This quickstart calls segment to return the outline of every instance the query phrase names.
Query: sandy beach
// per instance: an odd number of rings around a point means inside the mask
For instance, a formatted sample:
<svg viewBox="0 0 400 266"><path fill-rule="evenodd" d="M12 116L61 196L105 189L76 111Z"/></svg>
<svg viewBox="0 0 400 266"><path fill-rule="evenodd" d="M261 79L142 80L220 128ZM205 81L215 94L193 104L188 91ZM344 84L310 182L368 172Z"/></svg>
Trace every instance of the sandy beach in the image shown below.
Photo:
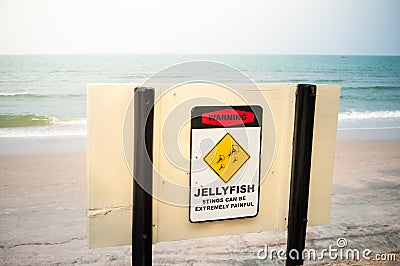
<svg viewBox="0 0 400 266"><path fill-rule="evenodd" d="M64 265L79 264L102 265L131 265L131 250L129 246L94 249L88 249L86 228L87 224L86 212L87 200L85 140L57 139L58 140L25 141L31 145L29 152L24 152L23 145L15 146L19 141L9 142L2 140L2 152L0 158L0 265ZM399 219L400 199L400 140L356 140L342 139L337 142L331 220L329 225L308 228L306 247L319 250L336 245L336 240L341 237L346 238L349 248L370 249L372 254L389 253L400 250L400 228ZM282 265L281 260L259 260L256 253L267 244L271 248L285 248L286 232L261 232L249 234L160 243L153 246L153 261L155 265L250 265L259 264ZM364 260L347 262L353 265L364 265L373 262ZM330 262L310 261L306 264L318 264ZM10 145L19 148L6 153ZM42 147L48 145L45 149L35 149L38 144ZM332 261L330 265L334 265L344 263ZM395 265L394 262L387 262L383 265ZM69 148L73 142L75 149Z"/></svg>

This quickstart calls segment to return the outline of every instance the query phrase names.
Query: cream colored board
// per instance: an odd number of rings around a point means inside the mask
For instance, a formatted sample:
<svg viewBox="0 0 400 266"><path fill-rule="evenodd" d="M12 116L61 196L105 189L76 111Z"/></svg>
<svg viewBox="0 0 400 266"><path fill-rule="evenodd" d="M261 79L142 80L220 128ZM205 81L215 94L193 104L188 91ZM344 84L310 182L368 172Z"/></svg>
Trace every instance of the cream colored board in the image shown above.
<svg viewBox="0 0 400 266"><path fill-rule="evenodd" d="M251 99L249 103L244 101L242 97L220 86L200 84L191 84L177 87L167 91L156 86L157 100L154 115L154 169L153 190L155 197L153 201L153 242L271 230L286 229L287 221L291 167L295 93L296 85L258 85L269 105L275 122L275 143L269 134L265 134L265 128L273 121L263 121L262 162L266 155L274 151L274 157L269 172L266 166L261 166L260 210L258 216L253 218L194 224L189 222L189 207L169 204L176 201L184 205L188 203L190 126L190 112L173 113L174 108L184 103L186 110L197 105L221 105L258 104L267 108L256 92L247 88L240 93ZM88 86L88 131L89 229L89 242L91 247L130 244L131 220L132 180L123 154L121 140L123 117L133 93L134 85L103 84ZM329 217L335 140L339 99L339 87L330 85L319 85L318 90L315 124L319 128L314 131L312 175L311 179L309 225L320 224L329 222ZM175 121L186 120L175 139L163 139L164 131L172 125L165 122L172 113ZM184 156L180 162L180 167L173 163L166 153L166 143L175 142ZM107 232L115 231L120 237L112 238ZM111 210L106 214L100 213L105 210ZM198 102L198 97L204 97Z"/></svg>
<svg viewBox="0 0 400 266"><path fill-rule="evenodd" d="M183 102L190 103L187 110L195 106L208 104L192 100L202 97L218 101L208 105L245 105L249 104L260 105L264 108L263 123L263 139L261 161L264 162L265 156L275 149L275 156L269 172L268 166L261 166L261 180L259 214L254 218L239 219L201 223L191 223L188 218L188 208L173 205L158 201L158 211L157 238L153 238L154 242L194 238L270 230L277 230L282 219L279 204L281 193L288 195L288 187L282 187L283 179L291 178L287 168L282 172L282 159L284 151L282 147L286 147L287 135L286 117L294 114L288 114L287 102L289 102L290 92L295 90L295 85L265 85L259 86L262 94L270 106L275 122L275 130L276 142L265 133L273 121L266 121L267 105L259 98L256 91L245 90L238 95L218 86L192 84L175 88L166 93L160 103L162 111L160 120L164 122L176 106ZM162 148L159 152L159 168L160 178L158 186L159 198L171 198L167 195L185 198L183 203L188 205L189 185L189 160L182 170L174 166ZM186 159L189 159L190 146L190 123L187 123L182 129L178 139L179 146ZM171 193L171 183L180 185L187 188L180 193ZM190 121L190 111L180 114L186 116L183 120ZM241 96L252 99L252 102L245 102ZM171 231L171 227L180 229Z"/></svg>
<svg viewBox="0 0 400 266"><path fill-rule="evenodd" d="M88 86L87 114L88 120L87 128L88 132L87 165L88 187L88 214L89 224L88 233L89 247L100 247L130 243L131 228L132 204L132 197L133 179L126 162L123 147L123 131L125 115L127 114L132 116L132 112L127 112L128 106L133 94L134 85L130 84L94 84ZM133 126L127 128L133 137Z"/></svg>
<svg viewBox="0 0 400 266"><path fill-rule="evenodd" d="M106 210L90 211L90 214L88 224L88 231L89 247L93 248L115 246L123 245L127 245L131 243L132 211L131 205L126 207L116 208L106 208Z"/></svg>
<svg viewBox="0 0 400 266"><path fill-rule="evenodd" d="M331 200L333 177L333 172L335 153L336 137L338 118L340 95L340 87L335 85L318 85L317 90L316 105L314 123L312 158L309 201L308 218L308 226L328 224L330 219Z"/></svg>

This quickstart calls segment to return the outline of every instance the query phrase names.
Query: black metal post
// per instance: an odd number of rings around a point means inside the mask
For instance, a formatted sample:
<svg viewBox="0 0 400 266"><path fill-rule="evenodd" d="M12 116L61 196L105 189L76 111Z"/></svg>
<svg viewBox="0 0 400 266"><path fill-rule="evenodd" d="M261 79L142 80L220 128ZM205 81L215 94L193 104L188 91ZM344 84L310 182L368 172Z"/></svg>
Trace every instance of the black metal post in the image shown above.
<svg viewBox="0 0 400 266"><path fill-rule="evenodd" d="M302 253L305 246L309 191L311 163L312 146L314 122L315 103L316 95L316 86L307 84L299 84L297 90L296 96L294 134L293 143L292 166L289 206L287 247L287 259L286 266L299 265L303 265L303 260Z"/></svg>
<svg viewBox="0 0 400 266"><path fill-rule="evenodd" d="M152 176L153 166L152 168L153 132L153 122L154 88L139 87L134 90L134 180L134 184L132 232L132 265L139 266L148 265L152 265Z"/></svg>

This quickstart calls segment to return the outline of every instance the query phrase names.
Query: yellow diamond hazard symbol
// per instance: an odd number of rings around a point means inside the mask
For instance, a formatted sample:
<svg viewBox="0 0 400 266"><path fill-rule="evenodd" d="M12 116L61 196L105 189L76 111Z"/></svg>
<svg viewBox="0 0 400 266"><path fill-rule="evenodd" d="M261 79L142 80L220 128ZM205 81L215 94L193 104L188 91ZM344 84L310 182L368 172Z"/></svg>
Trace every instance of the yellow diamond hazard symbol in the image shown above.
<svg viewBox="0 0 400 266"><path fill-rule="evenodd" d="M213 171L226 183L233 177L236 173L248 160L250 156L228 132L213 148L204 158L204 160Z"/></svg>

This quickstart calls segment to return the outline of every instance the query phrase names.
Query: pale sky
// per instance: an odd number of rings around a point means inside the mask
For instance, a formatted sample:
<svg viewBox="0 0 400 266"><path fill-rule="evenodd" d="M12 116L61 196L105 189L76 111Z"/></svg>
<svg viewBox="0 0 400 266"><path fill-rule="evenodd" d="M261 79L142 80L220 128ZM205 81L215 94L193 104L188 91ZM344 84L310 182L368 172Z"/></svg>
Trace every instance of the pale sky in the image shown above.
<svg viewBox="0 0 400 266"><path fill-rule="evenodd" d="M64 53L248 53L285 54L400 54L400 0L281 0L274 1L264 0L196 0L161 0L157 1L113 0L108 1L94 0L0 0L0 54L15 53L19 54L42 53L47 54Z"/></svg>

